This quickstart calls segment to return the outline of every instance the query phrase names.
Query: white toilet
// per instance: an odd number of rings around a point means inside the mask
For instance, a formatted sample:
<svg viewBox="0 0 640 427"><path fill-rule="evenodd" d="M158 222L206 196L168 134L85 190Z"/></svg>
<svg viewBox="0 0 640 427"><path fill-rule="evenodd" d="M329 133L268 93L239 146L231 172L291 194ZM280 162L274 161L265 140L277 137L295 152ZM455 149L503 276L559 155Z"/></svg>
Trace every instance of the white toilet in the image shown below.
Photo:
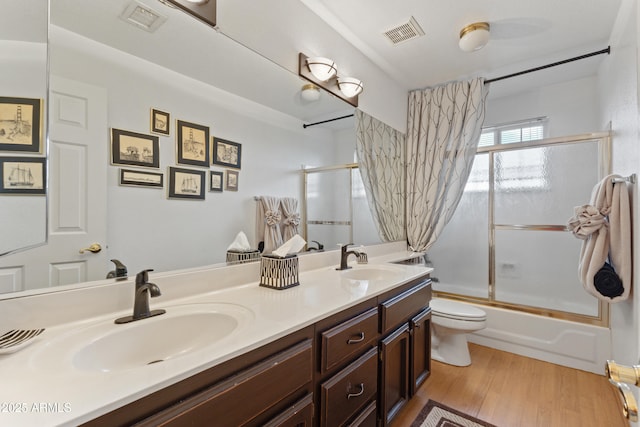
<svg viewBox="0 0 640 427"><path fill-rule="evenodd" d="M466 334L486 328L486 313L482 310L469 304L445 299L434 298L429 302L432 310L431 331L431 359L457 366L467 366L471 364Z"/></svg>

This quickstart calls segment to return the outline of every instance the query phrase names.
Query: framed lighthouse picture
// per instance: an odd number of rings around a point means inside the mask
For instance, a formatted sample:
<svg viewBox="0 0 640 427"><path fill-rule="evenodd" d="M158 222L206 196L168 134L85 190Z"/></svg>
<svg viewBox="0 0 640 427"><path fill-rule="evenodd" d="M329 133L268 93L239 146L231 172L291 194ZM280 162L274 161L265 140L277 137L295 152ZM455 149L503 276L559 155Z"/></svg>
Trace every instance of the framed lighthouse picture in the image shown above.
<svg viewBox="0 0 640 427"><path fill-rule="evenodd" d="M37 153L41 153L43 148L42 139L42 120L43 101L39 99L24 98L0 97L0 151L7 151Z"/></svg>
<svg viewBox="0 0 640 427"><path fill-rule="evenodd" d="M46 194L45 177L46 179L46 159L34 157L0 157L0 194L7 195L11 194L20 195L42 195Z"/></svg>

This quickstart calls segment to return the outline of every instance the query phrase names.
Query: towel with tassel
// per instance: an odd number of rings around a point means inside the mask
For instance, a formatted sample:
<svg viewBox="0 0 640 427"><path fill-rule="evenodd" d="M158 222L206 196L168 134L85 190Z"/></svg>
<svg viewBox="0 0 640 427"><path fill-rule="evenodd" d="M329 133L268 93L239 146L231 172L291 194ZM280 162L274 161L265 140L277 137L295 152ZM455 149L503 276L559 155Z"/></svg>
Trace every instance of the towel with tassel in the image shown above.
<svg viewBox="0 0 640 427"><path fill-rule="evenodd" d="M607 302L615 302L626 300L629 296L631 284L631 222L629 198L627 187L623 182L614 185L613 178L622 178L617 175L609 175L594 187L589 205L580 206L575 208L575 215L570 219L568 224L575 237L583 239L579 263L579 273L580 279L586 291L592 295Z"/></svg>

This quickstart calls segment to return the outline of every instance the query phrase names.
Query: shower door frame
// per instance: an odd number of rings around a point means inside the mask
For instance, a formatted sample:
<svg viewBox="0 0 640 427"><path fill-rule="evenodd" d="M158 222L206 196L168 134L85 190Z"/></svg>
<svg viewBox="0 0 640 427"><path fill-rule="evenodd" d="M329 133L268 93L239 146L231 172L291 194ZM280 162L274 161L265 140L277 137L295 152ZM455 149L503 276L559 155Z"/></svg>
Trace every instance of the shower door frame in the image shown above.
<svg viewBox="0 0 640 427"><path fill-rule="evenodd" d="M496 230L520 230L566 232L570 231L566 225L548 224L527 225L517 224L495 224L495 179L494 158L496 153L532 148L593 142L598 142L598 176L600 180L611 173L611 132L597 132L563 137L549 138L531 141L509 144L479 147L476 154L488 153L489 159L488 228L489 233L488 246L488 260L489 264L488 275L488 298L468 296L462 294L439 291L434 293L451 298L501 308L525 312L538 315L606 327L609 327L609 304L598 299L598 314L594 316L500 301L496 301L496 281L495 238Z"/></svg>

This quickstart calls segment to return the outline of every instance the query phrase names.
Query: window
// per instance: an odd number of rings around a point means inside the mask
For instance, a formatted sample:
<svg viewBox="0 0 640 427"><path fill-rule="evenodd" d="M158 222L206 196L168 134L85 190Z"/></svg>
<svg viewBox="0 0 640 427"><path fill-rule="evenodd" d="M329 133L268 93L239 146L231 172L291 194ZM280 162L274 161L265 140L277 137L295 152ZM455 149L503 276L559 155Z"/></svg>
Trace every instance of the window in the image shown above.
<svg viewBox="0 0 640 427"><path fill-rule="evenodd" d="M539 149L523 149L511 152L507 156L509 161L501 161L504 156L497 155L494 168L496 188L504 190L516 189L520 190L541 189L547 187L547 182L544 178L545 163L546 161L545 150ZM483 128L479 142L478 147L486 147L538 140L545 138L547 127L547 117L543 117ZM474 165L464 191L488 191L489 164L487 155L478 154L474 161Z"/></svg>

